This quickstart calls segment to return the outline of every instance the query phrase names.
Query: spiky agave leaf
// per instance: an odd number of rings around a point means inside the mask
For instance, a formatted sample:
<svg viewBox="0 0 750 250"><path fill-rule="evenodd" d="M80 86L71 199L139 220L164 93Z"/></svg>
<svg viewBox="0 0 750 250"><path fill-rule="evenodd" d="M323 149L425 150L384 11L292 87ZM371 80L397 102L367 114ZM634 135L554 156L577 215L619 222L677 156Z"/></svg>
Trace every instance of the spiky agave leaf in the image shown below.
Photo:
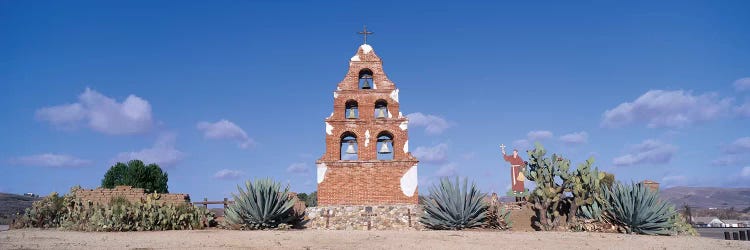
<svg viewBox="0 0 750 250"><path fill-rule="evenodd" d="M641 183L629 185L624 185L620 183L616 183L609 189L605 189L605 197L609 201L606 208L606 215L611 221L624 227L628 233L636 233L652 235L668 235L672 234L673 223L670 219L674 215L675 211L669 203L663 201L658 198L658 193L651 190Z"/></svg>
<svg viewBox="0 0 750 250"><path fill-rule="evenodd" d="M290 198L288 186L281 190L281 184L277 183L270 179L259 179L254 182L246 181L244 190L238 184L238 194L232 194L234 199L234 203L228 206L226 212L226 220L230 223L242 226L249 229L255 229L274 228L293 219L291 215L291 210L294 204L294 200Z"/></svg>
<svg viewBox="0 0 750 250"><path fill-rule="evenodd" d="M424 213L420 221L428 228L443 230L457 230L480 226L483 224L486 217L487 205L483 201L485 197L476 187L474 183L468 189L468 181L464 178L462 186L457 176L455 182L451 182L448 178L441 179L439 186L436 184L430 188L430 196L424 207Z"/></svg>

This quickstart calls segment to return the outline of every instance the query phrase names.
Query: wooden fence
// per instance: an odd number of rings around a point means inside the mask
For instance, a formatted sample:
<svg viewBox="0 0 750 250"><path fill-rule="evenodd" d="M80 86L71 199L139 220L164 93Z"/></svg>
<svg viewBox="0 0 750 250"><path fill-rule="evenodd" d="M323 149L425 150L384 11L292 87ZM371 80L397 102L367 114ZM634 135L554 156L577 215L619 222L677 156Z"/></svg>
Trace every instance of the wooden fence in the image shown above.
<svg viewBox="0 0 750 250"><path fill-rule="evenodd" d="M194 205L202 205L207 209L209 204L222 204L225 210L229 206L227 205L235 203L232 201L228 200L228 198L224 198L223 201L208 201L208 198L204 198L204 200L202 201L197 202L193 202Z"/></svg>

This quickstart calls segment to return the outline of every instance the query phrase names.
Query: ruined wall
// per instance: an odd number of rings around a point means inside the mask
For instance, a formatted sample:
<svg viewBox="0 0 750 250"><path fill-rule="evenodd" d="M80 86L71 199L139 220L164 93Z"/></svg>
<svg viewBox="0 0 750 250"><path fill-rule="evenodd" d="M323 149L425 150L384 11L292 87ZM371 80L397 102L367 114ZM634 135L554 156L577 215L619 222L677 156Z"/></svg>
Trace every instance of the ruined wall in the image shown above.
<svg viewBox="0 0 750 250"><path fill-rule="evenodd" d="M306 224L307 228L314 229L347 230L418 230L424 227L418 222L422 212L420 205L386 205L384 206L335 206L313 207L307 208L306 211L309 222Z"/></svg>
<svg viewBox="0 0 750 250"><path fill-rule="evenodd" d="M113 189L102 188L92 189L83 189L76 191L76 196L84 201L91 201L97 204L108 204L113 197L123 197L132 203L139 202L146 199L146 194L142 188L133 188L130 186L117 186ZM177 194L171 193L169 194L160 194L158 201L168 204L185 204L190 202L189 194Z"/></svg>

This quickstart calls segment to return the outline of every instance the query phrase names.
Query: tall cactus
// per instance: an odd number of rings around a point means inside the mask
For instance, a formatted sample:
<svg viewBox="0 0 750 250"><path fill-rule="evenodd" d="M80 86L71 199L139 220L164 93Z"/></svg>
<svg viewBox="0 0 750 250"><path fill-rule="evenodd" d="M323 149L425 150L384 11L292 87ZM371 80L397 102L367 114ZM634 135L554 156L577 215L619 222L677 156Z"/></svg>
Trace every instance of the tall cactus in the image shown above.
<svg viewBox="0 0 750 250"><path fill-rule="evenodd" d="M575 221L578 214L578 207L589 206L596 203L600 203L603 201L601 191L602 180L603 180L605 176L604 172L599 172L597 168L591 169L594 162L593 156L583 163L581 163L575 171L570 182L570 191L572 194L572 201L570 205L570 209L567 220L568 223Z"/></svg>
<svg viewBox="0 0 750 250"><path fill-rule="evenodd" d="M537 219L534 223L539 228L543 230L555 230L560 224L561 213L564 198L564 194L571 180L572 176L569 171L571 162L555 154L550 158L545 157L546 151L541 144L537 143L533 151L526 151L529 155L529 167L526 171L529 180L536 183L536 188L530 196Z"/></svg>

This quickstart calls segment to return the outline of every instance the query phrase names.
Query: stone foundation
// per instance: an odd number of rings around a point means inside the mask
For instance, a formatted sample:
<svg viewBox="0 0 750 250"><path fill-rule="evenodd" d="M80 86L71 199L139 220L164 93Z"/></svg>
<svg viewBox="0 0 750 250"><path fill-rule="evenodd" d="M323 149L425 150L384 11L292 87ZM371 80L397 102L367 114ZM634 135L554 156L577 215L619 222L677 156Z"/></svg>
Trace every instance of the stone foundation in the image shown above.
<svg viewBox="0 0 750 250"><path fill-rule="evenodd" d="M376 206L334 206L312 207L306 209L307 216L310 221L306 224L306 228L313 229L348 230L418 230L424 228L419 222L422 212L421 206L417 205L380 205Z"/></svg>

